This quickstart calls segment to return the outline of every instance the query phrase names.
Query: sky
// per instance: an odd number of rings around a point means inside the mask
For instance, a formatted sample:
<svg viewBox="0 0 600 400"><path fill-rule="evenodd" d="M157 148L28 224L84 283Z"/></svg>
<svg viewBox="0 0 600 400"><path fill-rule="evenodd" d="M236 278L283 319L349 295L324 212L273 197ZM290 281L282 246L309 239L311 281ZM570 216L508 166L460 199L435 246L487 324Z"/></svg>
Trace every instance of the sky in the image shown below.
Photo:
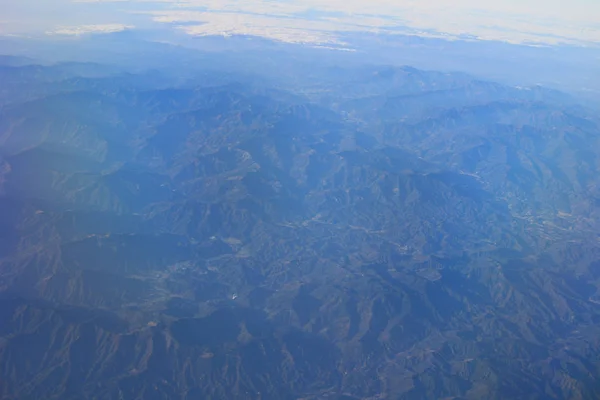
<svg viewBox="0 0 600 400"><path fill-rule="evenodd" d="M344 36L350 33L371 32L390 34L413 34L453 39L466 38L549 45L563 43L582 45L600 45L600 0L340 0L79 0L0 0L0 35L83 35L87 33L113 32L126 29L168 29L191 35L255 35L282 41L344 46Z"/></svg>

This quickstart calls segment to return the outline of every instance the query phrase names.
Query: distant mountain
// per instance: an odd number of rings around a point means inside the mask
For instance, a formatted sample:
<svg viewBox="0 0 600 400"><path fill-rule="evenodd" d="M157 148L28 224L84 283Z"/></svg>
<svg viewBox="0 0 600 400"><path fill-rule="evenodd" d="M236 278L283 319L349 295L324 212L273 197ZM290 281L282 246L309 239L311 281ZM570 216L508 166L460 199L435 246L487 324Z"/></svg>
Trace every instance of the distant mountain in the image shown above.
<svg viewBox="0 0 600 400"><path fill-rule="evenodd" d="M0 66L13 67L22 67L28 65L35 64L35 61L27 57L15 56L0 54Z"/></svg>
<svg viewBox="0 0 600 400"><path fill-rule="evenodd" d="M592 399L600 397L600 118L568 95L542 88L514 88L466 76L393 67L317 67L306 84L268 72L263 76L250 77L198 66L197 78L180 82L167 73L130 72L97 64L21 65L12 61L0 69L9 85L3 88L0 109L0 399L168 399L226 398L245 399Z"/></svg>

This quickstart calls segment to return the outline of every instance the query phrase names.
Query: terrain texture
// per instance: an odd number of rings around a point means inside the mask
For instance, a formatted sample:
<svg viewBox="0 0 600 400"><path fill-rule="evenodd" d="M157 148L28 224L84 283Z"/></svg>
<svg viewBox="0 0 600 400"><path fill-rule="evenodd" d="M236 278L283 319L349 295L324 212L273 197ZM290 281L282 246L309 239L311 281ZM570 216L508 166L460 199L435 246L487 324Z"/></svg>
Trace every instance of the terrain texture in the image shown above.
<svg viewBox="0 0 600 400"><path fill-rule="evenodd" d="M600 115L562 93L538 87L510 87L467 76L396 67L321 67L299 75L245 76L200 63L183 79L156 71L130 72L100 64L70 63L41 66L27 59L0 58L0 328L0 399L596 399L600 397Z"/></svg>

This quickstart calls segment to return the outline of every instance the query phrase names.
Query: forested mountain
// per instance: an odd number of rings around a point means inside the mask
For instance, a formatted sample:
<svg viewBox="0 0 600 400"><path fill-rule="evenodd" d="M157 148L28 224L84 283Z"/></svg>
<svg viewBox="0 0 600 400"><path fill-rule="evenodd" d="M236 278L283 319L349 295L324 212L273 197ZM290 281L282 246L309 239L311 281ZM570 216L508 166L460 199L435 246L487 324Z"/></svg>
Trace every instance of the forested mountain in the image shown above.
<svg viewBox="0 0 600 400"><path fill-rule="evenodd" d="M0 397L4 399L590 399L600 398L600 122L597 113L566 94L540 87L510 87L466 75L388 66L324 66L310 71L310 78L291 78L285 73L252 76L214 69L215 64L199 65L187 81L155 71L142 72L92 63L38 65L27 59L0 57L0 218Z"/></svg>

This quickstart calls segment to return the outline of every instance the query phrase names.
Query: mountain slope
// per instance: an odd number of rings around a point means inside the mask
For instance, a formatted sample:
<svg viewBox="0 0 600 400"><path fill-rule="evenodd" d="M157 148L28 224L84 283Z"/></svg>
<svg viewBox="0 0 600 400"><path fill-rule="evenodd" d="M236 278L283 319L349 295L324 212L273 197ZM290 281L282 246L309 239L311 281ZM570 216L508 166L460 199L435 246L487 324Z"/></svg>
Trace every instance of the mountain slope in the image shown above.
<svg viewBox="0 0 600 400"><path fill-rule="evenodd" d="M261 88L243 78L221 85L155 87L139 79L111 79L112 70L35 66L52 85L1 107L0 131L0 397L8 399L227 398L253 399L388 398L417 399L591 399L600 396L600 327L599 154L600 123L596 115L559 93L539 88L528 90L482 82L464 75L378 67L313 71L316 85L301 93L285 87ZM73 80L86 87L74 90Z"/></svg>

